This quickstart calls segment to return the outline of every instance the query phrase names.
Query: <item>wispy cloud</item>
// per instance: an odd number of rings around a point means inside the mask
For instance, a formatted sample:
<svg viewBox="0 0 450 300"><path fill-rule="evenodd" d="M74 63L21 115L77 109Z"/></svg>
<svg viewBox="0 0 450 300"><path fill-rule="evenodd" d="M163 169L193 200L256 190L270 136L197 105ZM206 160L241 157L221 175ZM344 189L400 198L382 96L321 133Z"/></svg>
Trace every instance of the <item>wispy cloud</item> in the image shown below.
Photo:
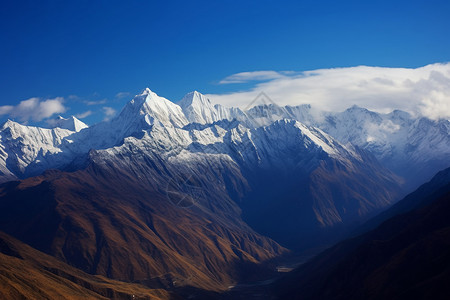
<svg viewBox="0 0 450 300"><path fill-rule="evenodd" d="M389 112L395 109L399 109L426 116L434 119L441 118L450 118L450 63L444 64L434 64L419 68L390 68L362 66L346 68L325 69L275 76L267 81L258 83L252 88L248 90L226 94L213 94L207 95L214 103L218 103L228 106L246 107L262 90L273 99L278 105L291 105L310 104L314 107L325 110L334 111L341 111L355 104L378 112ZM230 81L234 78L240 78L242 73L227 76L223 81ZM246 72L244 77L251 78L252 72Z"/></svg>
<svg viewBox="0 0 450 300"><path fill-rule="evenodd" d="M119 99L125 98L130 96L131 94L128 92L120 92L116 94L115 97Z"/></svg>
<svg viewBox="0 0 450 300"><path fill-rule="evenodd" d="M114 108L110 107L103 107L103 112L105 116L104 119L104 121L108 121L109 120L116 114L116 110Z"/></svg>
<svg viewBox="0 0 450 300"><path fill-rule="evenodd" d="M76 118L81 119L85 118L91 115L92 115L93 112L90 110L87 111L82 113L80 113L75 115Z"/></svg>
<svg viewBox="0 0 450 300"><path fill-rule="evenodd" d="M89 106L98 105L106 104L107 103L107 99L103 99L101 100L93 101L89 100L85 100L84 103Z"/></svg>
<svg viewBox="0 0 450 300"><path fill-rule="evenodd" d="M63 103L65 98L59 97L51 99L42 100L39 98L34 97L27 100L21 101L18 105L12 106L13 105L0 106L0 116L6 115L12 118L16 118L23 122L34 121L41 121L45 119L50 117L55 114L64 113L67 109Z"/></svg>
<svg viewBox="0 0 450 300"><path fill-rule="evenodd" d="M291 72L264 71L253 71L251 72L243 72L234 74L227 77L223 79L218 83L221 84L244 83L248 82L253 81L264 81L282 78L291 73Z"/></svg>

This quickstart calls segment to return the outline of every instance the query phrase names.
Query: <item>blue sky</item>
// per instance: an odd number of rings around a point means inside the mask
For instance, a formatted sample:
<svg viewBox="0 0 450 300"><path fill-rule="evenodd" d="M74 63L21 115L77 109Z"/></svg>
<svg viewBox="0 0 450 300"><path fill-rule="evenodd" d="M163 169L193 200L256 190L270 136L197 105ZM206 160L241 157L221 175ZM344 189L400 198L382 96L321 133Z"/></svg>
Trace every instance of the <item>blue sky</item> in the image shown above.
<svg viewBox="0 0 450 300"><path fill-rule="evenodd" d="M450 62L450 2L432 1L221 1L168 1L162 3L152 1L2 1L0 11L0 118L4 120L12 116L27 124L41 124L53 111L60 111L63 116L75 115L86 116L83 120L90 124L111 116L136 94L146 87L167 98L177 102L188 91L197 90L206 94L217 95L240 92L253 89L257 83L250 81L234 84L220 84L223 79L240 72L268 71L293 71L300 75L302 71L343 67L366 66L416 68L435 63ZM42 111L39 115L14 113L20 102L34 98L25 104ZM53 106L57 101L63 107Z"/></svg>

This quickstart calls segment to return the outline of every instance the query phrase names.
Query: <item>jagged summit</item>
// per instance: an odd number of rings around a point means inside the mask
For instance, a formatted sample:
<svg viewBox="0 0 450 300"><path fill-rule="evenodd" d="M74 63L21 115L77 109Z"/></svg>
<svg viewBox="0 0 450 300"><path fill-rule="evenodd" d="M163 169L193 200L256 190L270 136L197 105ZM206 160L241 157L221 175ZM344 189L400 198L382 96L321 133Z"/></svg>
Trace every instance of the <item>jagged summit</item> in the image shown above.
<svg viewBox="0 0 450 300"><path fill-rule="evenodd" d="M344 112L357 113L372 113L372 111L371 111L366 108L360 106L356 104L353 105L345 110Z"/></svg>
<svg viewBox="0 0 450 300"><path fill-rule="evenodd" d="M185 95L182 100L177 103L182 109L187 119L192 123L196 123L205 124L212 123L221 119L223 119L219 111L212 104L210 100L196 90Z"/></svg>
<svg viewBox="0 0 450 300"><path fill-rule="evenodd" d="M188 93L177 103L182 107L186 107L190 105L206 105L211 104L210 100L205 96L197 91L193 91Z"/></svg>
<svg viewBox="0 0 450 300"><path fill-rule="evenodd" d="M388 116L392 116L390 117L403 120L405 120L411 119L411 114L407 112L399 110L395 110L388 114Z"/></svg>
<svg viewBox="0 0 450 300"><path fill-rule="evenodd" d="M51 128L58 128L65 129L73 131L78 132L83 129L88 127L89 126L75 117L73 116L68 117L70 118L63 118L62 116L58 116L58 117L54 119L50 122L49 123L51 126Z"/></svg>
<svg viewBox="0 0 450 300"><path fill-rule="evenodd" d="M18 124L18 123L10 119L6 119L8 120L4 122L1 127L3 128L1 129L3 129L16 125L14 124Z"/></svg>
<svg viewBox="0 0 450 300"><path fill-rule="evenodd" d="M141 107L145 102L158 101L160 97L157 94L147 87L139 94L135 95L135 97L129 102L125 108L130 105L134 107ZM164 99L168 101L167 99L163 98Z"/></svg>
<svg viewBox="0 0 450 300"><path fill-rule="evenodd" d="M150 89L151 88L146 87L142 92L141 94L143 95L153 93Z"/></svg>
<svg viewBox="0 0 450 300"><path fill-rule="evenodd" d="M145 88L141 94L137 95L127 104L119 115L113 121L116 123L122 123L126 126L129 126L129 123L144 122L149 125L152 125L156 122L166 125L170 125L181 128L188 123L180 107L167 99L159 96L148 88Z"/></svg>

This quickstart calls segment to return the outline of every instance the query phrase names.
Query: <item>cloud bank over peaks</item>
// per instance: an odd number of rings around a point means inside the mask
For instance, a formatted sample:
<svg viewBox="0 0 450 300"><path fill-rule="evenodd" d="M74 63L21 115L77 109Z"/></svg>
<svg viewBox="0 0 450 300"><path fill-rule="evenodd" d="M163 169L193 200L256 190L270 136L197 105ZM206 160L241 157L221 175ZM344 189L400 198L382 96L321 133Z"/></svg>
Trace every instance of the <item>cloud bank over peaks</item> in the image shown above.
<svg viewBox="0 0 450 300"><path fill-rule="evenodd" d="M255 99L259 93L264 92L278 105L291 105L310 104L315 108L327 111L342 111L354 105L359 106L382 113L387 113L398 109L425 116L434 119L444 118L450 120L450 63L437 63L418 68L394 68L362 66L343 68L322 69L302 72L284 72L266 71L246 72L234 74L220 81L227 84L248 82L256 80L265 81L256 83L252 89L226 94L210 94L206 95L213 103L244 108Z"/></svg>
<svg viewBox="0 0 450 300"><path fill-rule="evenodd" d="M0 116L7 116L14 119L17 119L22 122L35 121L41 121L50 117L56 114L64 113L67 109L64 105L64 98L58 97L51 99L42 100L39 98L34 97L27 100L22 100L19 104L15 105L10 105L0 106Z"/></svg>

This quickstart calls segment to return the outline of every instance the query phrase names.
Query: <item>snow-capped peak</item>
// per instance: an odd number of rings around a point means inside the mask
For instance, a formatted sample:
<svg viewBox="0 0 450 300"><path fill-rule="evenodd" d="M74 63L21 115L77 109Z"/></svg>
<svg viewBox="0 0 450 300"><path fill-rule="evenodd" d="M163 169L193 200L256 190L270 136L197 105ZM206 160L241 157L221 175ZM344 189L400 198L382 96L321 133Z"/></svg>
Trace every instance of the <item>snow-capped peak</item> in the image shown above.
<svg viewBox="0 0 450 300"><path fill-rule="evenodd" d="M196 91L188 93L184 96L182 100L178 103L182 109L187 119L192 123L196 123L205 124L212 123L220 119L218 110L211 104L210 100L200 93Z"/></svg>
<svg viewBox="0 0 450 300"><path fill-rule="evenodd" d="M148 88L147 88L140 94L135 96L124 108L115 121L124 124L134 123L143 121L148 125L153 125L155 122L180 128L186 125L188 122L182 110L179 106L163 97L159 96Z"/></svg>
<svg viewBox="0 0 450 300"><path fill-rule="evenodd" d="M127 137L137 138L146 134L152 137L152 147L163 153L169 149L196 147L200 145L218 149L217 153L229 153L226 147L234 147L226 141L241 143L243 147L235 150L244 158L246 149L255 149L255 153L251 153L255 158L262 157L261 151L271 154L273 149L285 145L287 141L300 145L298 151L304 144L311 145L309 149L321 149L332 158L347 158L347 153L358 160L358 156L351 144L372 152L376 158L395 172L409 180L424 178L435 171L443 165L447 166L450 146L450 122L442 120L437 122L423 118L419 119L403 111L395 111L389 114L381 114L356 106L339 113L333 113L316 110L308 105L279 107L273 104L257 106L245 112L237 108L230 108L212 104L207 97L196 91L187 94L177 105L146 88L126 105L118 116L107 122L99 123L88 128L84 123L73 117L67 119L60 117L53 121L55 129L45 129L22 125L8 120L0 129L0 183L2 179L1 173L13 176L29 176L50 167L58 167L74 160L74 154L82 157L92 149L106 149L123 144ZM268 143L266 140L268 131L272 139ZM280 153L286 150L280 148ZM164 148L157 147L165 144Z"/></svg>
<svg viewBox="0 0 450 300"><path fill-rule="evenodd" d="M213 105L209 99L205 96L197 91L193 91L185 95L182 100L179 101L178 104L182 109L187 119L190 123L209 124L219 121L224 120L230 120L237 119L241 121L246 122L247 117L244 112L237 108L231 108L225 107L219 104Z"/></svg>
<svg viewBox="0 0 450 300"><path fill-rule="evenodd" d="M150 88L146 87L148 88L146 88L142 91L141 95L146 95L151 93L155 93L151 91Z"/></svg>
<svg viewBox="0 0 450 300"><path fill-rule="evenodd" d="M3 124L2 129L2 130L15 125L15 124L19 124L9 119Z"/></svg>
<svg viewBox="0 0 450 300"><path fill-rule="evenodd" d="M185 95L182 100L178 103L182 108L191 105L203 105L201 106L211 105L211 103L209 99L205 96L197 91L193 91Z"/></svg>
<svg viewBox="0 0 450 300"><path fill-rule="evenodd" d="M51 128L58 128L65 129L73 131L78 132L83 129L88 127L85 123L76 118L76 117L72 116L68 118L64 118L61 116L59 116L48 123L51 125Z"/></svg>

